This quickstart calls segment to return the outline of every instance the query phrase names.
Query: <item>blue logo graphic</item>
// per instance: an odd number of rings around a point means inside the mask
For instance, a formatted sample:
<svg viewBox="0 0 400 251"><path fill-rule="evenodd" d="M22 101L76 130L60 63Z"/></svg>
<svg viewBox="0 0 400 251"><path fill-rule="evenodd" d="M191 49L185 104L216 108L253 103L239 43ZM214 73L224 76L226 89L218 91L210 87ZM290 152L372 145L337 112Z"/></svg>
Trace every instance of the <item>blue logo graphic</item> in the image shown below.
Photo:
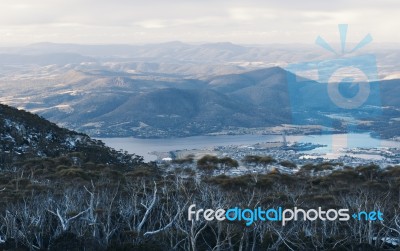
<svg viewBox="0 0 400 251"><path fill-rule="evenodd" d="M321 133L326 133L333 128L340 131L363 132L363 125L376 118L382 113L380 94L376 62L376 57L372 54L359 54L359 51L373 40L369 33L356 45L349 50L346 46L348 24L340 24L339 29L341 51L337 51L330 46L322 37L318 36L315 43L324 49L332 53L332 58L325 60L292 64L287 66L287 81L292 117L292 123L298 125L322 125ZM351 137L347 141L347 146L351 145ZM357 55L352 55L357 51Z"/></svg>

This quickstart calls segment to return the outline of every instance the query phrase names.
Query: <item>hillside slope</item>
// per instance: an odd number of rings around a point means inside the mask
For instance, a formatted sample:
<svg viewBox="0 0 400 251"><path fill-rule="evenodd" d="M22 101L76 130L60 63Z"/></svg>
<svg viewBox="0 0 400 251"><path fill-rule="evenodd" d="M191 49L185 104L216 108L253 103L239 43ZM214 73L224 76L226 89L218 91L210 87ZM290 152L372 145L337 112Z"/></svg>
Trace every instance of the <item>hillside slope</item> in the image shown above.
<svg viewBox="0 0 400 251"><path fill-rule="evenodd" d="M129 165L136 165L142 161L141 157L134 155L129 155L105 146L102 142L90 138L89 136L62 128L34 114L4 105L0 105L0 165L7 166L12 166L15 162L29 159L46 158L52 158L70 155L80 156L80 161L85 162L90 161L94 163L113 164L117 164L122 166Z"/></svg>

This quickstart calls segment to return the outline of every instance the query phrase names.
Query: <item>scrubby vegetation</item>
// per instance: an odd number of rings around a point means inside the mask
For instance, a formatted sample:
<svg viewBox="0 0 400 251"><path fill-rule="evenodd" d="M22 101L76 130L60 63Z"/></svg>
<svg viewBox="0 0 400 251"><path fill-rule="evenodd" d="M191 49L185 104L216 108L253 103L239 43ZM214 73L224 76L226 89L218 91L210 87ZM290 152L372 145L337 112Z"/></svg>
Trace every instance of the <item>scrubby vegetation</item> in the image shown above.
<svg viewBox="0 0 400 251"><path fill-rule="evenodd" d="M237 168L239 165L238 161L228 157L219 158L215 156L209 155L205 155L197 161L197 165L198 169L204 172L209 175L213 173L214 170L221 170L225 172L233 168Z"/></svg>
<svg viewBox="0 0 400 251"><path fill-rule="evenodd" d="M314 176L309 169L331 169L326 162L317 166L305 165L294 175L281 174L276 170L266 174L249 174L233 177L225 175L211 176L185 175L185 164L174 172L167 172L154 165L144 164L131 168L116 165L88 162L75 165L75 156L30 160L16 163L14 169L2 169L0 184L1 195L0 204L0 232L1 248L20 248L19 250L210 250L375 250L395 248L391 244L382 240L396 239L400 238L400 218L398 214L400 189L400 166L395 166L382 169L373 164L356 168L344 167L324 176ZM384 212L385 221L358 221L351 219L347 222L331 221L303 221L291 222L284 227L278 222L256 222L248 227L241 221L187 221L187 207L191 204L196 204L198 208L227 208L235 206L246 208L273 208L277 206L311 208L348 208L352 210L379 210Z"/></svg>
<svg viewBox="0 0 400 251"><path fill-rule="evenodd" d="M103 142L89 138L89 136L62 128L36 115L4 105L0 105L0 165L9 166L15 162L30 159L51 157L52 158L65 155L78 155L80 161L85 162L93 161L93 162L124 165L136 165L143 161L143 157L118 151L105 146Z"/></svg>

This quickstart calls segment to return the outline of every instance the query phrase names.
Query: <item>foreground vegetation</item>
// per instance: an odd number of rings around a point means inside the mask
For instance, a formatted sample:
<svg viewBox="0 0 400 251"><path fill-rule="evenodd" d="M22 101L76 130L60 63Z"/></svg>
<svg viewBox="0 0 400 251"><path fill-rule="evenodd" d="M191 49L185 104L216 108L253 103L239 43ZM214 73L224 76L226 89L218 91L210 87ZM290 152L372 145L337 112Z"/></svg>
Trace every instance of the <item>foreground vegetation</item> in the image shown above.
<svg viewBox="0 0 400 251"><path fill-rule="evenodd" d="M205 156L196 162L192 156L172 161L169 165L158 166L153 163L144 163L141 157L112 149L86 135L61 128L38 116L0 104L0 250L193 250L351 250L376 250L397 248L400 236L400 216L398 212L400 204L400 167L396 166L382 169L373 164L354 168L344 166L340 163L330 163L308 164L300 167L290 161L278 161L268 156L246 156L240 163L228 157ZM347 208L352 212L378 210L384 213L384 221L293 221L284 226L279 222L255 222L249 227L242 221L187 221L187 210L192 203L198 208L227 209L232 207L251 208L300 207L304 209L313 208ZM249 167L242 176L229 176L241 163ZM261 172L254 173L255 168Z"/></svg>
<svg viewBox="0 0 400 251"><path fill-rule="evenodd" d="M214 163L223 169L227 166L235 167L236 163L226 159L220 160L208 157L196 164L188 160L178 163L179 167L167 171L155 165L141 163L133 167L85 160L83 154L75 153L67 156L25 160L2 169L0 179L0 249L11 250L73 250L267 250L370 250L393 249L397 247L388 241L400 238L400 216L398 212L400 204L400 167L389 167L383 170L373 164L355 168L345 167L336 171L327 163L303 166L295 175L282 174L275 170L266 174L250 174L234 177L224 175L212 176L206 167ZM350 220L346 222L334 221L299 221L283 226L278 222L255 222L248 228L243 221L187 221L187 207L195 203L198 208L228 208L236 206L244 208L273 208L279 206L290 208L297 206L303 208L348 208L352 210L381 210L384 214L384 221L371 222ZM252 156L245 160L275 163L269 158L256 158ZM319 176L315 173L324 170L332 170L330 174Z"/></svg>

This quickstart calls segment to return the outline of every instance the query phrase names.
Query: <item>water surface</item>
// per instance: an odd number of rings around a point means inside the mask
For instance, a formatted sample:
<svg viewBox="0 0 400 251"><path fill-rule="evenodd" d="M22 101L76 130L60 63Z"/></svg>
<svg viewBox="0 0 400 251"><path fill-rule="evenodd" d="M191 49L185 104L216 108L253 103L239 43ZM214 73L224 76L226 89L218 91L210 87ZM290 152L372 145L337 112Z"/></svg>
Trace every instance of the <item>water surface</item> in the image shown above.
<svg viewBox="0 0 400 251"><path fill-rule="evenodd" d="M175 150L194 149L203 149L212 148L218 146L241 145L252 145L258 143L283 141L282 135L220 135L218 136L197 136L181 138L157 139L141 139L128 137L124 138L98 138L107 145L116 149L121 149L143 156L146 161L156 160L156 156L151 154L151 152L166 152ZM325 154L336 157L340 155L343 149L348 148L357 148L400 147L400 142L385 140L380 140L372 137L366 133L351 133L349 134L337 134L331 135L327 134L321 135L308 135L304 136L296 135L289 135L285 137L289 144L295 142L309 143L325 145L327 146L318 148L307 152Z"/></svg>

